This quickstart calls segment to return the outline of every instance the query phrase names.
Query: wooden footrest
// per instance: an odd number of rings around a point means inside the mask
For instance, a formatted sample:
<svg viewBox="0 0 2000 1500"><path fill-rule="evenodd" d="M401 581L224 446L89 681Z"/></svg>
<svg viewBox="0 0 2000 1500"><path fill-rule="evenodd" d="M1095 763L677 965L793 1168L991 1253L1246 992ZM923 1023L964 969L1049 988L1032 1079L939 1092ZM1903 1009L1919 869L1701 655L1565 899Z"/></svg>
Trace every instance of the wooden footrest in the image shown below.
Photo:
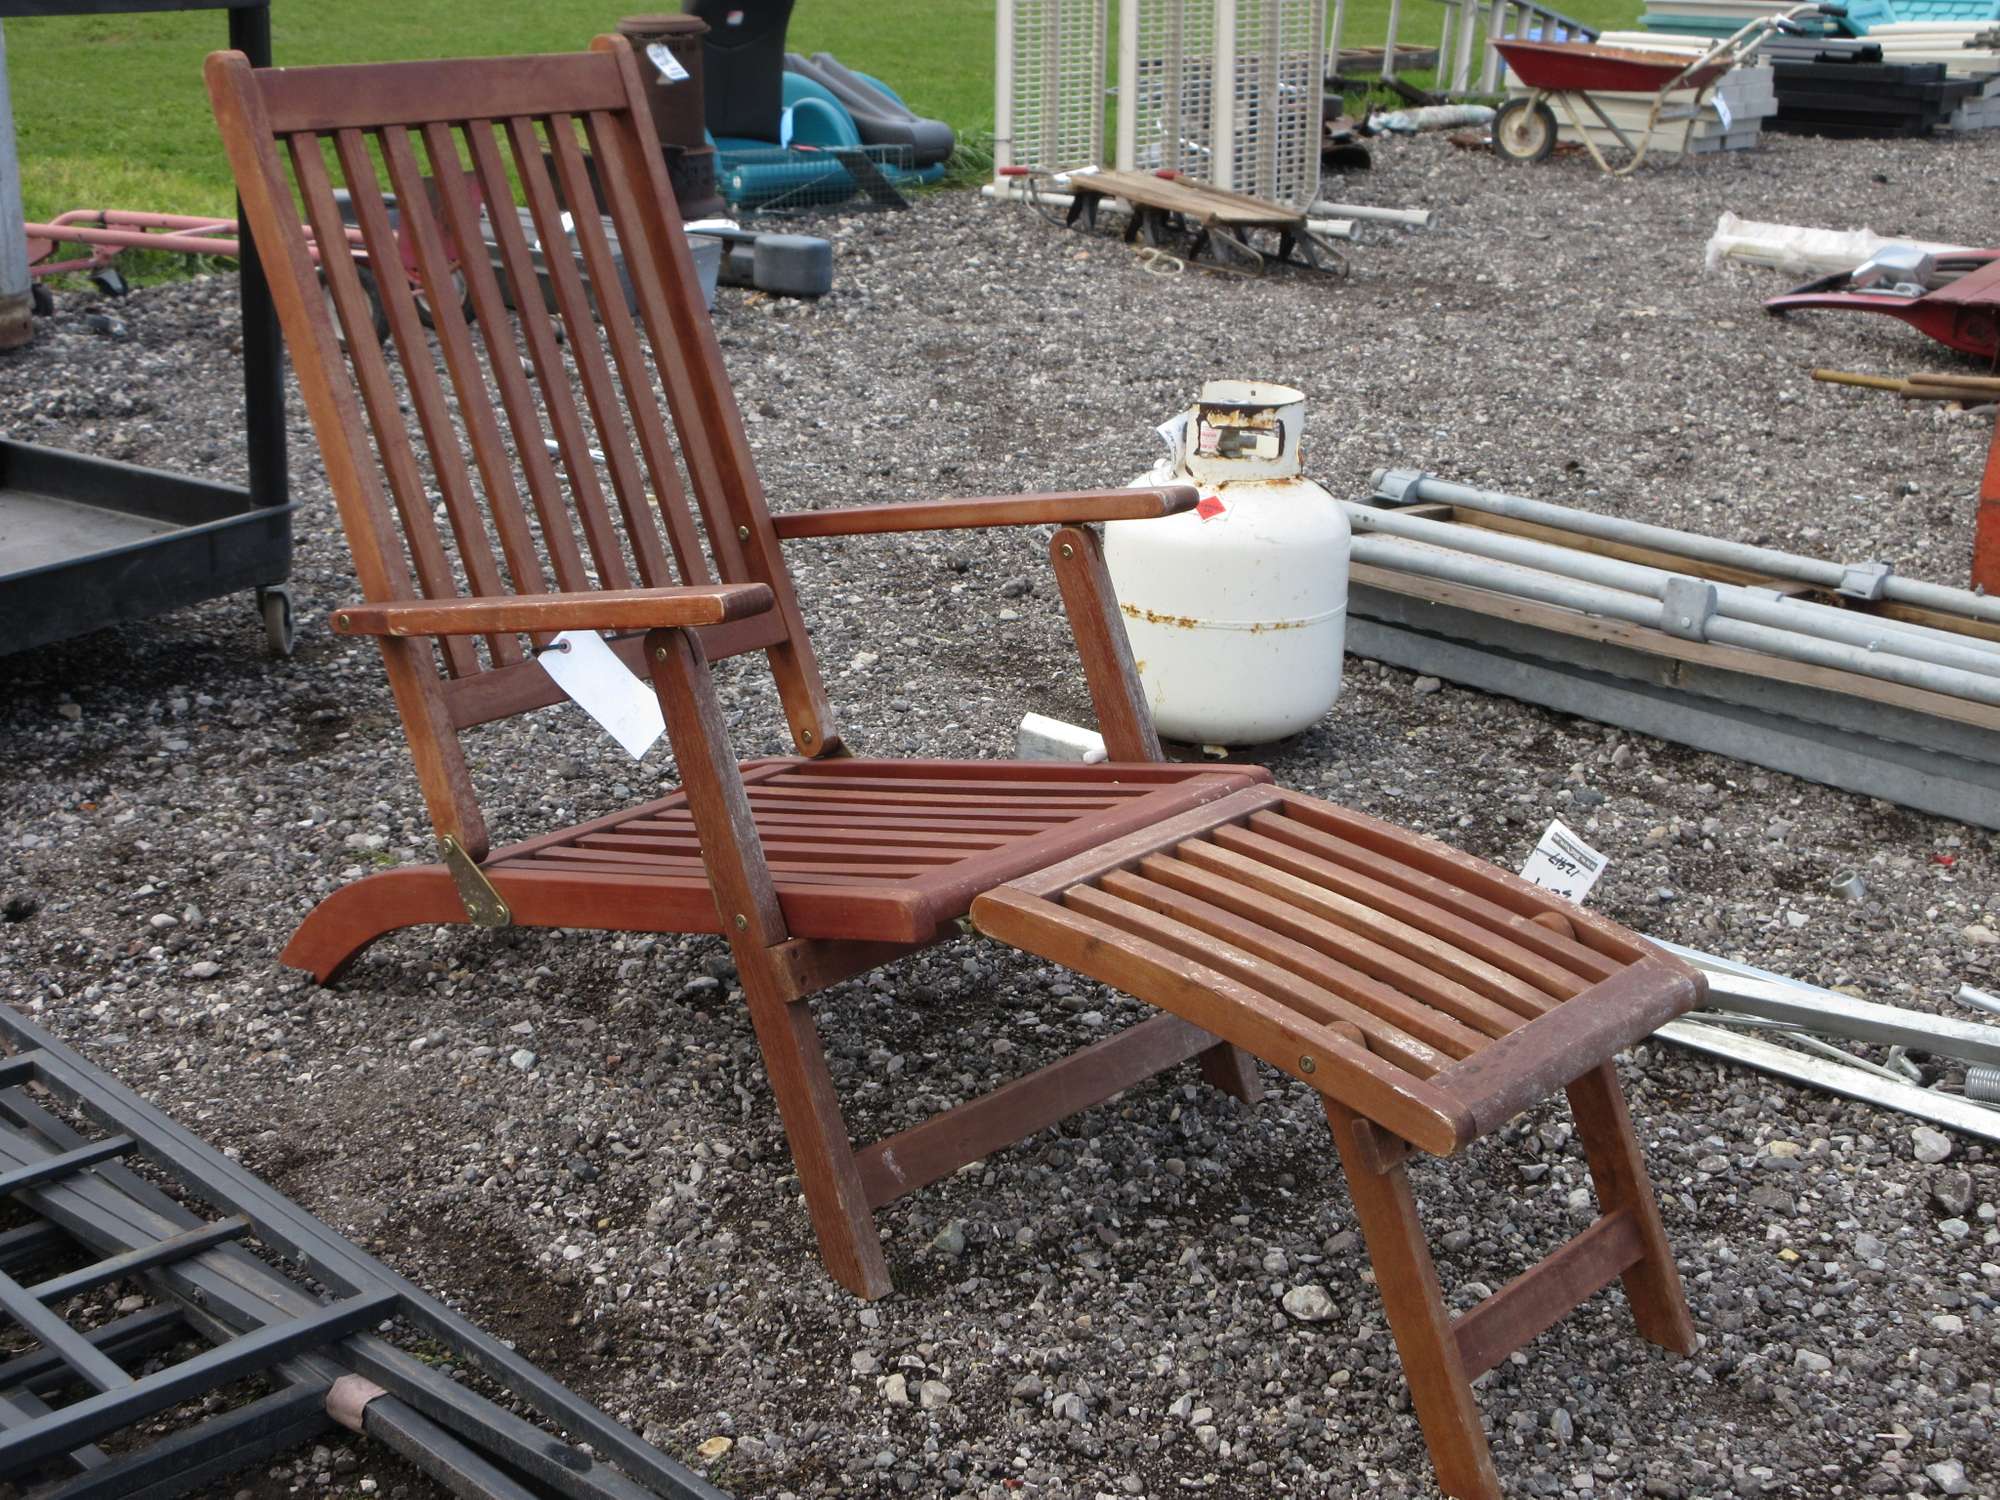
<svg viewBox="0 0 2000 1500"><path fill-rule="evenodd" d="M1253 1054L1421 1149L1454 1153L1701 1001L1700 973L1624 930L1482 861L1385 822L1282 789L1255 786L981 895L970 912L980 932L1117 987Z"/></svg>

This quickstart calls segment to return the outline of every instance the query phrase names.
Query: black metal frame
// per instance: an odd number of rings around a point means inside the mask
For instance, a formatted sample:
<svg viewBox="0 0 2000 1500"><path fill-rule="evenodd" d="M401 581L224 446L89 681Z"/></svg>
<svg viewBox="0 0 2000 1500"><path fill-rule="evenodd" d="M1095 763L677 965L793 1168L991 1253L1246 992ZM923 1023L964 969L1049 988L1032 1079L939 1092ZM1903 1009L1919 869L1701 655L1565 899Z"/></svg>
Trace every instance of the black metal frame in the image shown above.
<svg viewBox="0 0 2000 1500"><path fill-rule="evenodd" d="M0 1005L0 1041L13 1055L0 1062L0 1191L35 1217L0 1234L0 1313L34 1337L40 1347L0 1363L0 1481L23 1482L65 1456L74 1473L46 1492L50 1500L177 1496L324 1433L338 1421L365 1432L461 1496L514 1500L728 1500L727 1496L383 1265L13 1010ZM591 1451L575 1448L403 1352L371 1329L398 1318ZM98 1441L253 1374L277 1385L272 1393L184 1426L144 1448L107 1455ZM67 1298L129 1276L144 1286L156 1304L81 1332L53 1310ZM207 1221L122 1163L141 1156L223 1216ZM16 1274L60 1251L83 1251L91 1264L26 1285ZM35 1098L39 1087L108 1133L91 1140ZM146 1375L129 1373L144 1361L193 1339L210 1347ZM303 1269L322 1294L236 1243L250 1237Z"/></svg>
<svg viewBox="0 0 2000 1500"><path fill-rule="evenodd" d="M291 527L281 333L256 247L245 224L240 234L240 301L244 367L248 489L0 441L0 487L10 482L5 471L30 462L64 461L55 472L88 493L50 492L102 506L102 491L199 489L217 516L212 530L228 535L168 533L155 541L28 572L8 580L7 621L0 651L23 649L255 585L269 623L272 603L282 615L289 653ZM270 0L0 0L0 19L225 9L229 46L246 54L256 68L271 66ZM136 561L154 574L144 589L123 589ZM116 554L150 552L151 559ZM148 509L143 502L114 508Z"/></svg>

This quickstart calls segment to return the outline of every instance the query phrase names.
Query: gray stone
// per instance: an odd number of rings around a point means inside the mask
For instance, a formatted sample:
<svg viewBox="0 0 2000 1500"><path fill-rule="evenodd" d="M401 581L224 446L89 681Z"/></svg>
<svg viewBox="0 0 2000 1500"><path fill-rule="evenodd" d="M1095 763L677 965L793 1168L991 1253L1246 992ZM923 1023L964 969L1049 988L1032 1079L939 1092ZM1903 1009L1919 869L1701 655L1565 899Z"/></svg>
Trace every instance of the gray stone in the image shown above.
<svg viewBox="0 0 2000 1500"><path fill-rule="evenodd" d="M935 1410L948 1404L952 1397L952 1389L945 1383L935 1379L925 1379L919 1385L919 1401L924 1410Z"/></svg>
<svg viewBox="0 0 2000 1500"><path fill-rule="evenodd" d="M1442 685L1440 679L1434 676L1419 676L1413 684L1413 691L1419 695L1427 695L1439 692Z"/></svg>
<svg viewBox="0 0 2000 1500"><path fill-rule="evenodd" d="M1795 1368L1810 1373L1824 1373L1831 1370L1833 1362L1827 1355L1808 1349L1798 1349L1795 1354L1793 1363Z"/></svg>
<svg viewBox="0 0 2000 1500"><path fill-rule="evenodd" d="M1918 1126L1912 1130L1911 1135L1916 1161L1927 1165L1942 1163L1952 1154L1953 1142L1948 1135L1926 1126Z"/></svg>
<svg viewBox="0 0 2000 1500"><path fill-rule="evenodd" d="M1283 1295L1282 1304L1286 1312L1301 1322L1315 1323L1327 1321L1334 1315L1335 1305L1324 1288L1316 1283L1292 1288Z"/></svg>
<svg viewBox="0 0 2000 1500"><path fill-rule="evenodd" d="M1924 1466L1924 1474L1947 1496L1963 1495L1971 1492L1971 1486L1966 1477L1963 1465L1958 1459L1949 1459Z"/></svg>
<svg viewBox="0 0 2000 1500"><path fill-rule="evenodd" d="M538 1061L538 1056L534 1051L524 1048L513 1051L509 1058L510 1064L518 1070L525 1072L532 1070Z"/></svg>
<svg viewBox="0 0 2000 1500"><path fill-rule="evenodd" d="M856 1351L851 1355L850 1362L853 1373L860 1376L871 1376L880 1368L879 1358L873 1353L865 1349Z"/></svg>
<svg viewBox="0 0 2000 1500"><path fill-rule="evenodd" d="M1938 1174L1932 1185L1932 1201L1946 1217L1963 1218L1971 1211L1974 1200L1974 1186L1971 1173L1963 1169L1956 1169Z"/></svg>

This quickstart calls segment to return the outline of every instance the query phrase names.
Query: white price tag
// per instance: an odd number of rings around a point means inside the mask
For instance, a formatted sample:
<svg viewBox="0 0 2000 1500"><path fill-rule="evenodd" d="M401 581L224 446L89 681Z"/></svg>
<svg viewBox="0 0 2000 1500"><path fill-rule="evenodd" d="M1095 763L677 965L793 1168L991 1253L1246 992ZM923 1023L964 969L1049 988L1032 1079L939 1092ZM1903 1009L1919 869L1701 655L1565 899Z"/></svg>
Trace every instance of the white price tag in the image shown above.
<svg viewBox="0 0 2000 1500"><path fill-rule="evenodd" d="M536 657L543 668L573 701L605 728L635 760L641 759L664 731L664 719L654 687L635 676L596 631L563 632Z"/></svg>
<svg viewBox="0 0 2000 1500"><path fill-rule="evenodd" d="M1718 94L1711 100L1724 131L1726 132L1732 127L1732 114L1725 100Z"/></svg>
<svg viewBox="0 0 2000 1500"><path fill-rule="evenodd" d="M646 55L663 77L670 82L686 81L691 75L664 43L655 41L647 46Z"/></svg>
<svg viewBox="0 0 2000 1500"><path fill-rule="evenodd" d="M1549 826L1520 871L1524 879L1567 900L1581 904L1608 865L1608 859L1586 843L1560 820L1554 820Z"/></svg>

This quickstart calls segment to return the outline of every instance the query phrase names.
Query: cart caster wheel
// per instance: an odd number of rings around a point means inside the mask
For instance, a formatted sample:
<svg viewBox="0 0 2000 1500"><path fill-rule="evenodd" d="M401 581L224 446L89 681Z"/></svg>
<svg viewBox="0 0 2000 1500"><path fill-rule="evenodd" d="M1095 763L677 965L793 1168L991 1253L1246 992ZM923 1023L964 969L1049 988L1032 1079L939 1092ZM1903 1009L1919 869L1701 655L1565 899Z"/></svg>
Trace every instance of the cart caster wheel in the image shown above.
<svg viewBox="0 0 2000 1500"><path fill-rule="evenodd" d="M1530 163L1546 159L1554 149L1558 129L1556 119L1546 103L1527 97L1518 97L1508 101L1499 108L1493 122L1492 137L1495 150L1503 159L1519 163Z"/></svg>
<svg viewBox="0 0 2000 1500"><path fill-rule="evenodd" d="M44 318L54 316L56 309L56 303L52 291L39 280L31 285L31 293L32 315Z"/></svg>
<svg viewBox="0 0 2000 1500"><path fill-rule="evenodd" d="M294 652L295 636L292 596L288 587L279 585L257 590L257 604L263 618L267 644L272 654L281 658L289 658Z"/></svg>
<svg viewBox="0 0 2000 1500"><path fill-rule="evenodd" d="M90 273L90 279L105 296L116 298L122 298L128 295L130 290L129 284L119 271L114 268L104 267Z"/></svg>

